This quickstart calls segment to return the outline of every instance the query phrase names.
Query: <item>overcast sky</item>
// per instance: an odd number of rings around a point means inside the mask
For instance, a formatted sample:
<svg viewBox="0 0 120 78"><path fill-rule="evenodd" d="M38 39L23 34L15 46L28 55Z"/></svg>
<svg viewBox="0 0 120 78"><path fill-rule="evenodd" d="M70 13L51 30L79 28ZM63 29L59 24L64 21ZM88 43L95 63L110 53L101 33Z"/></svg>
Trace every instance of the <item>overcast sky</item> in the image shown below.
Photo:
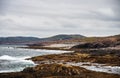
<svg viewBox="0 0 120 78"><path fill-rule="evenodd" d="M6 37L7 36L29 36L42 37L46 37L58 34L81 34L87 36L105 36L109 35L120 34L120 0L0 0L0 37L2 36Z"/></svg>

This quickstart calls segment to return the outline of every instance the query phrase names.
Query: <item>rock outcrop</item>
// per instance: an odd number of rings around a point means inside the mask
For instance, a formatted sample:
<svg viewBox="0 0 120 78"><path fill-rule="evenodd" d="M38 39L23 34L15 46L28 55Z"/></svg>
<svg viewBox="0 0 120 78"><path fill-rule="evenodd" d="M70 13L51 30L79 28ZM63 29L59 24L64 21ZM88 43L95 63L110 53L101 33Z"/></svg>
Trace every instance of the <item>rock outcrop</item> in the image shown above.
<svg viewBox="0 0 120 78"><path fill-rule="evenodd" d="M35 67L31 68L27 68L22 71L23 72L9 73L4 73L0 74L0 78L119 78L120 76L118 75L112 74L102 73L90 71L83 68L82 68L75 66L69 66L61 64L43 64L39 65Z"/></svg>

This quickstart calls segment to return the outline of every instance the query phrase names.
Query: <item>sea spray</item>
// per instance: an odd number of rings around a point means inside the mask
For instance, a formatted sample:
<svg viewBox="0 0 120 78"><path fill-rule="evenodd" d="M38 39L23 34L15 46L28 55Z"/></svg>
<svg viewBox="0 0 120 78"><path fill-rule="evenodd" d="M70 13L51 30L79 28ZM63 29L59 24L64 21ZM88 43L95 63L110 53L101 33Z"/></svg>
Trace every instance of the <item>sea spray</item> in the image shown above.
<svg viewBox="0 0 120 78"><path fill-rule="evenodd" d="M30 56L24 57L19 58L21 57L14 57L7 55L2 55L4 56L0 56L0 72L3 72L1 73L6 72L12 72L21 71L25 68L28 67L32 67L36 65L33 61L29 60L24 60Z"/></svg>
<svg viewBox="0 0 120 78"><path fill-rule="evenodd" d="M25 60L25 59L33 57L42 55L55 54L66 53L71 51L52 50L34 49L30 49L18 48L16 48L21 46L17 45L0 45L0 73L9 72L14 72L21 71L25 68L28 67L32 67L36 65L35 63L34 65L34 62L30 60Z"/></svg>

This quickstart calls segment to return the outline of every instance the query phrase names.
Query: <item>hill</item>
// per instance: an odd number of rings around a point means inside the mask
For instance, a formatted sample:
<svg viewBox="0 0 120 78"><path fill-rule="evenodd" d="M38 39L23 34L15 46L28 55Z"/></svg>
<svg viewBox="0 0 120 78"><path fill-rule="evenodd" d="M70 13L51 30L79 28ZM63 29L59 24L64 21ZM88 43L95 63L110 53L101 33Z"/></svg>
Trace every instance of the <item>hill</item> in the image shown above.
<svg viewBox="0 0 120 78"><path fill-rule="evenodd" d="M84 38L86 36L79 35L75 35L77 34L72 35L60 34L61 35L57 35L50 37L49 37L43 40L53 41L56 40L54 41L61 40L67 40L71 39Z"/></svg>
<svg viewBox="0 0 120 78"><path fill-rule="evenodd" d="M22 44L29 43L35 41L39 41L41 39L34 37L0 37L0 44Z"/></svg>
<svg viewBox="0 0 120 78"><path fill-rule="evenodd" d="M42 38L32 37L0 37L0 44L31 44L43 42L50 41L55 41L62 40L66 40L78 38L82 38L85 36L79 35L57 35L50 37L46 38Z"/></svg>

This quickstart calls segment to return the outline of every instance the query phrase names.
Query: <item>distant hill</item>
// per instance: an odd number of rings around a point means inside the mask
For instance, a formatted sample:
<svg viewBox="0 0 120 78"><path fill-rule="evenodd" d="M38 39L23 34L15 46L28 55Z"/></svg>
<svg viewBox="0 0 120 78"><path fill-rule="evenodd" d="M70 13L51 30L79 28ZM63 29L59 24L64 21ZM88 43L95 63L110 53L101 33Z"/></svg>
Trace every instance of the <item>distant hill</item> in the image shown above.
<svg viewBox="0 0 120 78"><path fill-rule="evenodd" d="M61 35L57 35L50 37L49 37L44 40L56 40L54 41L58 40L62 40L73 39L80 38L84 38L86 36L78 35L74 34L76 35L71 35L59 34Z"/></svg>
<svg viewBox="0 0 120 78"><path fill-rule="evenodd" d="M0 37L0 44L23 44L35 41L39 41L41 39L34 37Z"/></svg>
<svg viewBox="0 0 120 78"><path fill-rule="evenodd" d="M0 37L0 44L30 44L34 43L32 44L42 42L45 41L43 42L48 41L53 41L64 40L78 38L82 38L86 36L78 35L66 35L62 34L64 35L56 35L51 37L45 38L29 37Z"/></svg>

